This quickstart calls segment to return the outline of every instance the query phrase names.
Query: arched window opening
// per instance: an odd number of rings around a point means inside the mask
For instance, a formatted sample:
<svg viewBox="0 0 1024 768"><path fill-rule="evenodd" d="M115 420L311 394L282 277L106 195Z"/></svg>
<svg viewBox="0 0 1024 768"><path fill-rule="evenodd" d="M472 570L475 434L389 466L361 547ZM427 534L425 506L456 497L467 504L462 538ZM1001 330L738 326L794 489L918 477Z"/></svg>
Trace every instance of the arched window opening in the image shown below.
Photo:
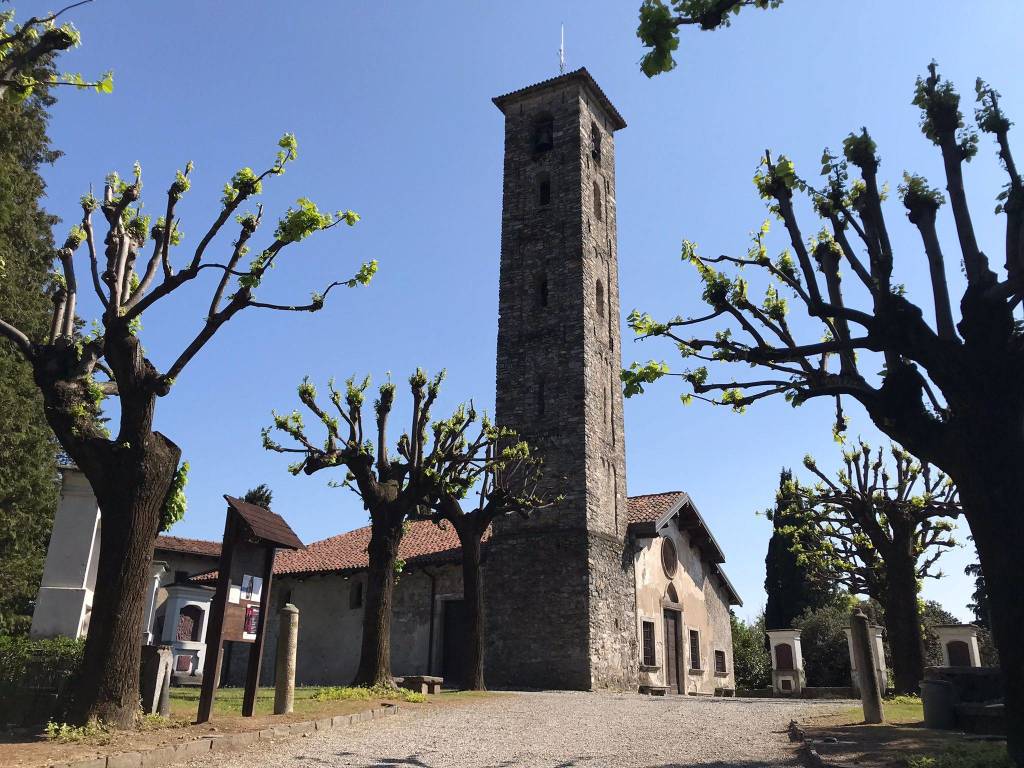
<svg viewBox="0 0 1024 768"><path fill-rule="evenodd" d="M600 188L596 180L593 183L593 203L595 216L598 221L602 221L603 219L601 192Z"/></svg>
<svg viewBox="0 0 1024 768"><path fill-rule="evenodd" d="M953 667L971 667L970 653L968 645L963 641L955 640L947 643L947 650L949 665Z"/></svg>
<svg viewBox="0 0 1024 768"><path fill-rule="evenodd" d="M781 671L792 671L794 668L793 648L788 643L781 643L775 647L776 665L776 670Z"/></svg>
<svg viewBox="0 0 1024 768"><path fill-rule="evenodd" d="M548 278L545 272L536 277L535 303L538 308L546 308L549 304L549 289Z"/></svg>
<svg viewBox="0 0 1024 768"><path fill-rule="evenodd" d="M665 600L668 602L678 604L680 601L676 590L673 584L669 584L666 591L665 596Z"/></svg>
<svg viewBox="0 0 1024 768"><path fill-rule="evenodd" d="M554 126L553 117L547 113L543 113L537 117L534 123L534 127L532 141L534 153L539 154L545 153L553 148L553 142Z"/></svg>
<svg viewBox="0 0 1024 768"><path fill-rule="evenodd" d="M605 306L604 287L601 280L597 278L595 291L596 295L596 306L599 317L604 317L605 311Z"/></svg>
<svg viewBox="0 0 1024 768"><path fill-rule="evenodd" d="M591 127L591 155L599 166L601 162L601 133L596 123L592 122Z"/></svg>
<svg viewBox="0 0 1024 768"><path fill-rule="evenodd" d="M551 183L549 174L543 172L538 179L538 202L540 206L546 206L550 203L551 195Z"/></svg>
<svg viewBox="0 0 1024 768"><path fill-rule="evenodd" d="M179 615L176 636L177 641L199 642L204 613L203 609L195 605L187 605L181 609Z"/></svg>

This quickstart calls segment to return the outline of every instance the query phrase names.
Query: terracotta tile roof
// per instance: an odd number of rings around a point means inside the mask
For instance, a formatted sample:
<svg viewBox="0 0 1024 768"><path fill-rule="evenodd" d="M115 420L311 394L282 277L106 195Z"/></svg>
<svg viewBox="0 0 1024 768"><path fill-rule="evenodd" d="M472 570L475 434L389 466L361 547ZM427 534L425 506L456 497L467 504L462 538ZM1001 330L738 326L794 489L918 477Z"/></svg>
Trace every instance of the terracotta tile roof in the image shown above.
<svg viewBox="0 0 1024 768"><path fill-rule="evenodd" d="M274 574L300 574L363 569L368 566L367 548L370 538L370 527L365 527L309 544L306 550L279 552L275 563ZM460 558L460 544L456 533L450 524L445 524L443 528L429 521L410 522L408 531L404 534L399 549L399 557L409 563L454 560ZM485 542L489 537L489 531L484 537Z"/></svg>
<svg viewBox="0 0 1024 768"><path fill-rule="evenodd" d="M627 514L629 523L652 522L657 520L681 499L686 494L681 491L666 492L629 497L627 501Z"/></svg>
<svg viewBox="0 0 1024 768"><path fill-rule="evenodd" d="M586 68L581 68L493 98L492 102L503 111L506 105L530 93L554 87L573 80L580 80L591 89L605 111L612 120L616 130L627 127L625 121Z"/></svg>
<svg viewBox="0 0 1024 768"><path fill-rule="evenodd" d="M221 542L186 538L167 535L158 535L154 549L158 551L164 551L177 552L202 556L219 558L221 550Z"/></svg>

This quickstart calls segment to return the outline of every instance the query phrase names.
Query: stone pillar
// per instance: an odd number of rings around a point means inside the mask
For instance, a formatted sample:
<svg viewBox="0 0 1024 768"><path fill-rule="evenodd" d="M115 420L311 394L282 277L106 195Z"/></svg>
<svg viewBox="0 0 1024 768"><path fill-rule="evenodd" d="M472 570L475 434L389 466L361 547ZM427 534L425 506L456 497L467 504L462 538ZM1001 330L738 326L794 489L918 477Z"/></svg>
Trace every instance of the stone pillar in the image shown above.
<svg viewBox="0 0 1024 768"><path fill-rule="evenodd" d="M167 563L162 561L155 561L151 564L150 575L150 581L147 591L143 624L143 645L150 645L158 641L153 632L153 625L155 617L156 599L162 575L167 571Z"/></svg>
<svg viewBox="0 0 1024 768"><path fill-rule="evenodd" d="M792 696L799 696L806 684L799 629L777 629L767 631L769 638L771 649L773 692L775 695Z"/></svg>
<svg viewBox="0 0 1024 768"><path fill-rule="evenodd" d="M169 681L171 675L172 653L170 645L147 645L142 648L141 680L140 691L143 713L148 714L155 714L160 711L165 681Z"/></svg>
<svg viewBox="0 0 1024 768"><path fill-rule="evenodd" d="M84 637L87 631L99 554L100 524L100 512L90 485L82 472L75 467L62 468L62 480L60 500L55 515L40 588L33 614L30 633L32 637L65 636L75 638Z"/></svg>
<svg viewBox="0 0 1024 768"><path fill-rule="evenodd" d="M980 652L977 639L978 627L971 624L939 625L934 627L942 652L943 666L950 667L981 667Z"/></svg>
<svg viewBox="0 0 1024 768"><path fill-rule="evenodd" d="M875 672L880 692L884 695L888 692L888 671L885 660L884 647L883 628L875 625L869 625L869 631L872 637ZM853 642L851 634L851 628L847 626L844 630L847 638L851 667L851 684L856 695L860 696L859 672L854 652Z"/></svg>
<svg viewBox="0 0 1024 768"><path fill-rule="evenodd" d="M851 616L850 640L853 651L852 658L856 663L857 669L866 671L858 677L865 723L876 724L884 722L881 699L882 691L877 675L867 672L878 668L875 660L876 650L876 639L866 615L858 607Z"/></svg>
<svg viewBox="0 0 1024 768"><path fill-rule="evenodd" d="M299 610L292 603L288 603L279 611L279 629L277 651L275 685L274 714L290 714L293 710L299 614Z"/></svg>

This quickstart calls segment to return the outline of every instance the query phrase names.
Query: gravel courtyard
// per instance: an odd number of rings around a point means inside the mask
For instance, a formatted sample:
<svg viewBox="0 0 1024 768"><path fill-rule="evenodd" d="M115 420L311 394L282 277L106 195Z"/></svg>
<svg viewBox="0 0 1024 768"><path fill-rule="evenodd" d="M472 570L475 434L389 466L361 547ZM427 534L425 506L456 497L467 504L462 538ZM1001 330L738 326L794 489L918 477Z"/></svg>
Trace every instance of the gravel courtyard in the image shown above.
<svg viewBox="0 0 1024 768"><path fill-rule="evenodd" d="M790 719L832 711L850 703L639 696L626 694L545 692L503 694L470 703L441 707L425 712L400 711L397 716L266 746L261 744L251 753L222 754L190 763L199 768L219 768L352 766L359 768L412 765L421 768L497 768L501 767L580 768L680 768L684 766L774 766L791 764L791 753L784 730Z"/></svg>

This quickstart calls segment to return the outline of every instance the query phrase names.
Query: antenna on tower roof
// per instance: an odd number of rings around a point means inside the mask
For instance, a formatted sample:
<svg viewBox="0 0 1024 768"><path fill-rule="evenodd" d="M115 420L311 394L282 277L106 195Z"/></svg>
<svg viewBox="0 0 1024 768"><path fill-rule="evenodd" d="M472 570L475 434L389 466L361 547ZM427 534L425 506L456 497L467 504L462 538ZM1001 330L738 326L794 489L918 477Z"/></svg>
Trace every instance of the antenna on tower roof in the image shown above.
<svg viewBox="0 0 1024 768"><path fill-rule="evenodd" d="M561 26L561 36L559 52L559 64L560 74L565 74L566 68L564 37L564 22Z"/></svg>

